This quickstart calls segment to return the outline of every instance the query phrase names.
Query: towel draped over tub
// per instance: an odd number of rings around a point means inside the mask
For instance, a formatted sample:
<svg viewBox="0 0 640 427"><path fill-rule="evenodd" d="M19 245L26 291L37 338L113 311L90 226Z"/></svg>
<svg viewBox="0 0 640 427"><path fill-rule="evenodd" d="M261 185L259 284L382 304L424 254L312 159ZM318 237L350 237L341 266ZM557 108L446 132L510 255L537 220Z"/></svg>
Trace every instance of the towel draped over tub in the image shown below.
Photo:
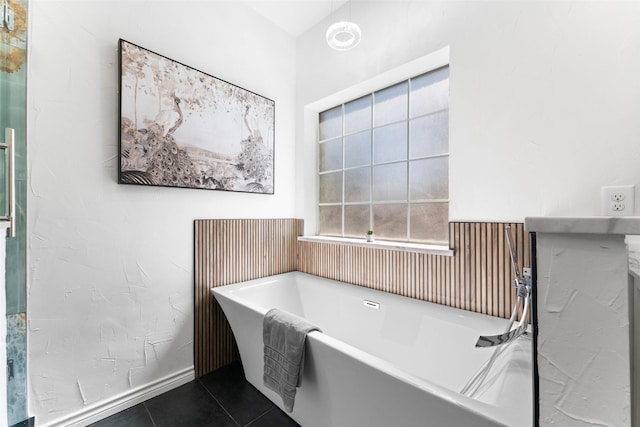
<svg viewBox="0 0 640 427"><path fill-rule="evenodd" d="M265 386L281 396L286 412L292 412L294 404L296 389L300 384L304 359L304 350L306 337L309 332L320 329L303 318L287 312L276 309L271 309L266 314L263 321L264 365L263 381Z"/></svg>

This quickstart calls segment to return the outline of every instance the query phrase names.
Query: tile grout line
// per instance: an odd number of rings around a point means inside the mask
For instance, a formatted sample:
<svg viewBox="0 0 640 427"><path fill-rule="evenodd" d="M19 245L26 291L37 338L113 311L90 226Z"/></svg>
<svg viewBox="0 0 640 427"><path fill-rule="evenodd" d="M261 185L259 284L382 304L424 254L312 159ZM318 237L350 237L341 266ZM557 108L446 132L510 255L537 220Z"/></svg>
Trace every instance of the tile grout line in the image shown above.
<svg viewBox="0 0 640 427"><path fill-rule="evenodd" d="M157 427L157 426L154 420L152 415L151 414L149 409L146 404L146 402L142 402L143 406L145 409L153 425L153 427Z"/></svg>
<svg viewBox="0 0 640 427"><path fill-rule="evenodd" d="M275 409L275 406L274 406L263 413L257 417L247 423L244 427L249 427L255 422L263 417Z"/></svg>
<svg viewBox="0 0 640 427"><path fill-rule="evenodd" d="M204 388L207 393L211 396L233 422L236 426L241 427L242 427L229 412L225 407L215 396L200 380L200 378L196 378L197 383Z"/></svg>

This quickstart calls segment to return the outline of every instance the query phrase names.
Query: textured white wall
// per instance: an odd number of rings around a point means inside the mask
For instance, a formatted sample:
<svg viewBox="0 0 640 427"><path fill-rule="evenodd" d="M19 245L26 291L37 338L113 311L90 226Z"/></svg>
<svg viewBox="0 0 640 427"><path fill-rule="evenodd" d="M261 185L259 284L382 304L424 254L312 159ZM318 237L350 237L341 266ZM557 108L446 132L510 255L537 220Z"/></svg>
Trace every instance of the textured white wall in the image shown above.
<svg viewBox="0 0 640 427"><path fill-rule="evenodd" d="M294 165L295 40L239 2L190 2L170 1L118 2L35 1L30 4L31 20L29 71L29 121L28 278L30 411L42 425L193 366L193 219L200 218L292 217L294 213ZM275 195L259 195L183 189L117 185L118 114L118 69L117 42L120 37L267 97L276 101L276 146Z"/></svg>
<svg viewBox="0 0 640 427"><path fill-rule="evenodd" d="M640 187L640 123L635 114L640 106L640 2L506 2L502 1L458 2L388 1L351 3L351 18L362 27L362 43L354 50L342 53L330 50L324 41L324 32L330 23L328 19L298 39L298 105L303 106L446 46L450 46L450 219L455 220L522 221L527 216L554 215L600 215L600 186L632 183ZM307 220L315 215L316 178L313 168L298 170L298 180L305 182L306 192L297 194L297 210ZM298 153L300 162L314 162L316 149L312 144ZM335 20L348 17L348 9L343 8L335 14ZM303 140L303 125L297 127L297 140ZM297 124L303 123L303 113L299 108ZM640 199L636 197L636 212L640 212Z"/></svg>
<svg viewBox="0 0 640 427"><path fill-rule="evenodd" d="M529 227L537 232L538 286L538 359L540 398L540 426L631 426L629 321L628 300L629 294L628 257L624 234L593 234L573 233L572 225L579 225L579 221L564 221L560 232L545 232L544 227ZM617 233L616 223L609 223L605 229L609 233Z"/></svg>

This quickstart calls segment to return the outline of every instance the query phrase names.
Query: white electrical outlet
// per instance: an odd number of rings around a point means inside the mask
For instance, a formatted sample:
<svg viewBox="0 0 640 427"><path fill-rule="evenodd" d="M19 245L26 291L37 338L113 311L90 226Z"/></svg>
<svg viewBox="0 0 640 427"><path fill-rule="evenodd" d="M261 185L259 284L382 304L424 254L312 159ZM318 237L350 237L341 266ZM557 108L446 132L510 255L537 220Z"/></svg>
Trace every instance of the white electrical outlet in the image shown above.
<svg viewBox="0 0 640 427"><path fill-rule="evenodd" d="M635 185L626 185L622 186L612 186L602 187L602 205L601 209L604 216L633 216L634 212L635 196L634 198L635 189Z"/></svg>
<svg viewBox="0 0 640 427"><path fill-rule="evenodd" d="M611 210L618 212L624 211L626 206L625 205L624 203L616 201L611 204Z"/></svg>

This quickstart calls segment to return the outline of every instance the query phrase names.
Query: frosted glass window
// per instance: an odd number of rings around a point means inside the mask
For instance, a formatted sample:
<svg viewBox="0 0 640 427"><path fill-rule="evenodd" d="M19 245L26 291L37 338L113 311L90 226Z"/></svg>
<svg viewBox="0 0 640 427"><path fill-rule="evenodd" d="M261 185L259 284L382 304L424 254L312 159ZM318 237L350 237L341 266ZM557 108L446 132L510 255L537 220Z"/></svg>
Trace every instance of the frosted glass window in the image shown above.
<svg viewBox="0 0 640 427"><path fill-rule="evenodd" d="M411 100L410 117L416 117L422 115L444 110L449 108L449 70L447 66L439 69L411 79Z"/></svg>
<svg viewBox="0 0 640 427"><path fill-rule="evenodd" d="M404 204L382 204L373 206L373 217L374 228L376 235L382 235L384 238L392 240L407 240L407 211L408 205Z"/></svg>
<svg viewBox="0 0 640 427"><path fill-rule="evenodd" d="M345 171L345 202L349 203L352 202L367 202L370 200L371 176L371 169L367 167L368 168L358 168Z"/></svg>
<svg viewBox="0 0 640 427"><path fill-rule="evenodd" d="M342 135L343 128L342 123L342 105L323 112L319 114L319 137L321 141L328 139L337 137Z"/></svg>
<svg viewBox="0 0 640 427"><path fill-rule="evenodd" d="M399 123L385 126L374 130L374 163L376 164L407 159L407 121Z"/></svg>
<svg viewBox="0 0 640 427"><path fill-rule="evenodd" d="M373 229L378 240L405 241L446 245L448 241L449 177L449 67L443 67L329 109L319 115L319 208L320 234L364 239L367 230Z"/></svg>
<svg viewBox="0 0 640 427"><path fill-rule="evenodd" d="M377 92L374 95L374 126L379 126L407 119L408 103L408 82L403 82Z"/></svg>
<svg viewBox="0 0 640 427"><path fill-rule="evenodd" d="M337 139L331 140L320 144L319 157L319 162L320 172L342 169L343 162L342 145L342 137Z"/></svg>
<svg viewBox="0 0 640 427"><path fill-rule="evenodd" d="M371 104L372 96L369 95L345 104L345 128L344 130L345 134L349 134L372 128L371 127Z"/></svg>
<svg viewBox="0 0 640 427"><path fill-rule="evenodd" d="M437 157L428 159L412 161L410 163L410 198L412 201L437 199L442 200L448 199L448 157Z"/></svg>
<svg viewBox="0 0 640 427"><path fill-rule="evenodd" d="M325 235L342 236L342 206L321 206L319 211L320 227L320 234Z"/></svg>
<svg viewBox="0 0 640 427"><path fill-rule="evenodd" d="M410 204L410 222L411 226L410 237L410 241L440 244L448 244L448 202L441 203Z"/></svg>
<svg viewBox="0 0 640 427"><path fill-rule="evenodd" d="M374 167L374 185L373 189L374 201L405 201L407 198L407 163L401 163L389 164Z"/></svg>
<svg viewBox="0 0 640 427"><path fill-rule="evenodd" d="M366 234L370 227L369 225L370 221L370 204L364 205L348 205L344 206L344 233L345 237L353 237L360 238Z"/></svg>
<svg viewBox="0 0 640 427"><path fill-rule="evenodd" d="M345 168L370 165L371 161L371 130L366 131L350 135L345 137Z"/></svg>
<svg viewBox="0 0 640 427"><path fill-rule="evenodd" d="M410 121L410 158L416 158L444 154L449 152L448 143L449 136L448 123L448 109L441 112L426 116L414 119Z"/></svg>
<svg viewBox="0 0 640 427"><path fill-rule="evenodd" d="M320 203L342 203L342 171L320 175Z"/></svg>

